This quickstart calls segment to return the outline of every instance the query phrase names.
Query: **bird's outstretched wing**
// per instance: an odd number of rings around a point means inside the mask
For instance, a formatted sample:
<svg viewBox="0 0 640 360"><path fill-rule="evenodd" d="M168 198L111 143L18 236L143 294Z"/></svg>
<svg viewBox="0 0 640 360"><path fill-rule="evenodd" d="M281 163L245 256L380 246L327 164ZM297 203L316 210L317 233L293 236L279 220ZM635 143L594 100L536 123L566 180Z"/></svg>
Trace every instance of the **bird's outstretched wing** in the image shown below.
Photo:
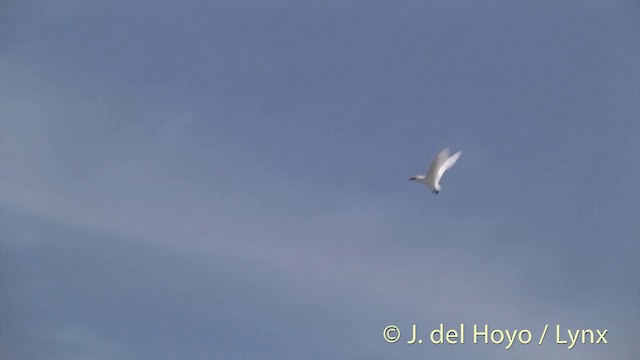
<svg viewBox="0 0 640 360"><path fill-rule="evenodd" d="M445 163L449 157L449 148L445 148L435 157L429 169L427 174L427 178L430 178L435 179L440 170Z"/></svg>
<svg viewBox="0 0 640 360"><path fill-rule="evenodd" d="M446 171L450 168L455 164L462 153L462 151L459 151L453 155L447 157L445 161L443 162L441 167L438 170L438 174L437 179L441 178L445 171Z"/></svg>

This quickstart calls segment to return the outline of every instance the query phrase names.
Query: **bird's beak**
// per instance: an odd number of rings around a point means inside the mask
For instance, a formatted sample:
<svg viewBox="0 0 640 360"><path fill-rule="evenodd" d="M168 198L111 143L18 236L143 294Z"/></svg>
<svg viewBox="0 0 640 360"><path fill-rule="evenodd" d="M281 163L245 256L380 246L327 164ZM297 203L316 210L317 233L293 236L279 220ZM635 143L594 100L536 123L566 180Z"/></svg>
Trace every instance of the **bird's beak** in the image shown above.
<svg viewBox="0 0 640 360"><path fill-rule="evenodd" d="M416 177L413 177L409 179L409 181L416 180Z"/></svg>

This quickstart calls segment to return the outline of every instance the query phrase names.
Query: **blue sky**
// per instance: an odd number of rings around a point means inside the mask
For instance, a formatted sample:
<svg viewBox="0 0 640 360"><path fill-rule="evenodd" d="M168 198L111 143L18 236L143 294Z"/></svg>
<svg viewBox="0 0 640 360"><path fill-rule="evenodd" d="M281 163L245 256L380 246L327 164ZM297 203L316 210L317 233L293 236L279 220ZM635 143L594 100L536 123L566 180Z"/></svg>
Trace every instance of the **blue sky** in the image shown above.
<svg viewBox="0 0 640 360"><path fill-rule="evenodd" d="M0 9L0 357L16 359L378 359L471 358L514 359L632 359L640 354L640 192L640 4L632 1L454 2L320 2L2 1ZM546 323L573 329L608 329L608 345L567 347L553 343L505 346L478 344L450 346L386 344L381 331L392 323L405 330L415 323L421 328L481 324L503 329L530 329L536 340ZM445 146L465 153L444 178L440 195L406 179L425 172L432 157Z"/></svg>

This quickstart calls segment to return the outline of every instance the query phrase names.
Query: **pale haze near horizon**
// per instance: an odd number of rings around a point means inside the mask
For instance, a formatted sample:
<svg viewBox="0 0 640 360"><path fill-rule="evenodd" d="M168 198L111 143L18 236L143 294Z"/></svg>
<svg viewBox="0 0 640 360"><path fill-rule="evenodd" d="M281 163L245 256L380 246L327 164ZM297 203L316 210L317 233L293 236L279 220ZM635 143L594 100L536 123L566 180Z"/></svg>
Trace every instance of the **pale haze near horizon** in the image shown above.
<svg viewBox="0 0 640 360"><path fill-rule="evenodd" d="M238 2L2 1L0 13L0 357L16 359L422 359L426 358L559 359L633 359L640 353L639 222L640 4L632 1L538 2ZM512 346L476 344L429 345L386 344L381 334L392 323L407 331L414 322L421 329L489 324L492 329L530 329L533 344ZM546 323L572 329L608 329L608 345L555 345L551 333L541 347L537 339ZM446 146L464 155L445 175L438 196L407 178L425 173L434 154Z"/></svg>

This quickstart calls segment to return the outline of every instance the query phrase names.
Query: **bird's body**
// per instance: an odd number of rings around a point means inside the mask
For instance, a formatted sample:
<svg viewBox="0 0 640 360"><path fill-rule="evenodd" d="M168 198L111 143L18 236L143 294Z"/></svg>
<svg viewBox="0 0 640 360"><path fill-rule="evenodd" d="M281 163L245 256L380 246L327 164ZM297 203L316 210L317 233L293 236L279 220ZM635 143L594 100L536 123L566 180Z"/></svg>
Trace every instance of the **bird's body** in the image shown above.
<svg viewBox="0 0 640 360"><path fill-rule="evenodd" d="M433 189L433 194L438 194L441 189L440 181L444 173L456 163L462 152L461 150L450 156L449 153L449 148L445 148L435 157L428 171L427 175L417 175L409 179L417 181Z"/></svg>

